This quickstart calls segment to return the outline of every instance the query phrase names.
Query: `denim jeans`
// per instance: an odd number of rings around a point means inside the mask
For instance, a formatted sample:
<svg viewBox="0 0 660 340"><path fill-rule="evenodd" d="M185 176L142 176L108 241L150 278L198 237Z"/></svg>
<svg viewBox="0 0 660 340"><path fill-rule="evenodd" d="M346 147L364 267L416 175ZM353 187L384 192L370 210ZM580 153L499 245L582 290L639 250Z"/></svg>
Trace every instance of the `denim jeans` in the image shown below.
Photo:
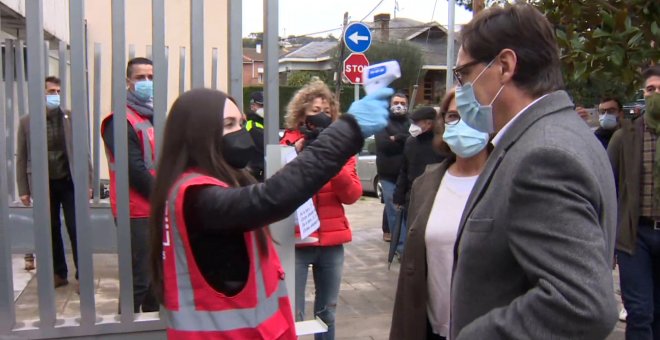
<svg viewBox="0 0 660 340"><path fill-rule="evenodd" d="M382 191L384 203L384 211L387 217L387 231L383 226L383 232L391 232L393 224L395 223L396 215L396 210L393 203L393 194L396 186L395 182L387 181L389 180L379 179L380 183L382 187Z"/></svg>
<svg viewBox="0 0 660 340"><path fill-rule="evenodd" d="M623 303L628 314L626 322L626 339L660 339L660 231L656 231L652 227L640 225L637 229L636 249L633 255L620 251L616 251L620 274L620 283Z"/></svg>
<svg viewBox="0 0 660 340"><path fill-rule="evenodd" d="M51 238L52 244L54 273L64 279L67 279L68 273L64 246L61 229L60 207L63 209L65 222L71 245L71 249L73 254L74 264L76 268L75 278L78 279L78 274L77 267L78 263L77 250L77 238L75 214L74 188L73 183L69 177L68 179L49 180L50 211L51 217Z"/></svg>
<svg viewBox="0 0 660 340"><path fill-rule="evenodd" d="M305 319L305 290L307 279L308 269L311 264L313 274L315 289L314 316L320 318L328 327L328 331L324 333L315 334L315 340L333 340L335 337L335 317L341 281L344 259L344 248L342 244L337 246L328 246L306 247L296 249L295 295L295 313L297 322Z"/></svg>
<svg viewBox="0 0 660 340"><path fill-rule="evenodd" d="M403 210L400 223L399 234L399 241L397 245L396 252L399 256L403 256L404 247L407 236L407 212L408 211L403 208L401 208L405 210Z"/></svg>

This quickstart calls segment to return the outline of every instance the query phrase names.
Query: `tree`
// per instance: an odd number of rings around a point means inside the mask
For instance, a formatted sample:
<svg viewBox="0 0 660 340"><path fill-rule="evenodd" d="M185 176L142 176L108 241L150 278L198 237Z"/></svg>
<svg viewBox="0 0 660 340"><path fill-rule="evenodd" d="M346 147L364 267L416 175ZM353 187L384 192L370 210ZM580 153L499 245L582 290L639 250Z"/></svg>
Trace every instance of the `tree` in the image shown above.
<svg viewBox="0 0 660 340"><path fill-rule="evenodd" d="M317 78L327 83L330 78L327 71L295 71L290 74L287 78L287 86L303 86L308 83L314 78Z"/></svg>
<svg viewBox="0 0 660 340"><path fill-rule="evenodd" d="M660 29L657 22L660 17L660 3L656 1L641 0L530 0L526 1L538 8L554 26L561 53L562 67L566 86L576 102L589 105L594 104L601 95L614 95L629 99L634 97L642 85L639 73L645 67L660 60ZM472 0L457 0L463 5L470 8ZM488 6L502 1L487 0Z"/></svg>
<svg viewBox="0 0 660 340"><path fill-rule="evenodd" d="M398 61L401 69L401 77L393 82L390 86L395 89L408 90L417 83L417 76L423 64L423 59L421 50L416 46L406 41L401 41L379 42L374 41L370 47L365 53L370 63L374 64L390 60L394 60Z"/></svg>

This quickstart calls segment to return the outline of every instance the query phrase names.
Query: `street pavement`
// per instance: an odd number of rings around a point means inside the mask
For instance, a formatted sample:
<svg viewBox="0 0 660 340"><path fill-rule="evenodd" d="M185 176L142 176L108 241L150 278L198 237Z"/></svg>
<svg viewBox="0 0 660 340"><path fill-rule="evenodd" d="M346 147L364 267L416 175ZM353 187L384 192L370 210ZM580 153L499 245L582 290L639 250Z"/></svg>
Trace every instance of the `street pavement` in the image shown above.
<svg viewBox="0 0 660 340"><path fill-rule="evenodd" d="M376 198L364 197L345 209L353 230L353 241L345 246L345 262L336 319L336 339L349 340L388 339L395 292L400 265L395 261L389 271L387 267L387 253L389 244L382 240L381 222L383 205ZM119 293L119 283L117 277L117 256L112 254L95 254L94 258L96 311L98 316L110 316L117 312L117 297ZM23 269L23 254L14 254L13 259L16 314L19 324L28 324L38 318L35 271L27 274ZM56 289L57 318L79 318L79 297L74 291L74 279L70 273L69 285ZM306 293L306 314L309 319L313 312L314 293L312 277L310 273ZM626 324L619 322L608 340L624 339L623 331ZM312 339L312 336L305 336L300 339ZM72 260L69 255L68 263L73 266ZM615 280L618 292L618 275Z"/></svg>

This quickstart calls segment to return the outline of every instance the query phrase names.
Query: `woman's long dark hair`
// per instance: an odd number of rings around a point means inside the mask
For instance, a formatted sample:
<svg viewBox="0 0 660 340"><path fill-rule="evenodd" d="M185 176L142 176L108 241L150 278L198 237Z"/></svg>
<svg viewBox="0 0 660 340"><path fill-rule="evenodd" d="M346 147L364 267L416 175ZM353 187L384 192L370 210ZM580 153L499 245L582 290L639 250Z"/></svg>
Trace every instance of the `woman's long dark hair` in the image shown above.
<svg viewBox="0 0 660 340"><path fill-rule="evenodd" d="M159 158L154 188L151 197L151 214L149 222L151 234L151 270L154 292L159 300L163 302L163 268L162 264L163 238L163 224L166 202L171 188L179 177L187 170L193 167L234 187L256 183L255 179L245 170L237 170L226 163L222 155L224 108L227 100L235 101L222 92L209 89L193 89L183 94L173 103L166 122L162 147ZM258 229L257 234L260 247L267 247L266 230Z"/></svg>

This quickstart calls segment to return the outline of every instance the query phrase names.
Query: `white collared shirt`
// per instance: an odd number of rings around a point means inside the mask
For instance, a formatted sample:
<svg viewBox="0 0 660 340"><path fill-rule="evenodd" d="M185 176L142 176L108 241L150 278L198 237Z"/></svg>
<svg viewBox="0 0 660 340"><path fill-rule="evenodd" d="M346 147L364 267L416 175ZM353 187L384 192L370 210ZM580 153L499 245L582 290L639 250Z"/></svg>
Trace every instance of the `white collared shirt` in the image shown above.
<svg viewBox="0 0 660 340"><path fill-rule="evenodd" d="M510 121L506 123L498 133L494 136L492 141L491 143L495 146L497 145L500 140L501 140L508 129L517 118L522 114L529 108L537 102L546 96L548 95L546 94L536 99L525 107L513 117Z"/></svg>

